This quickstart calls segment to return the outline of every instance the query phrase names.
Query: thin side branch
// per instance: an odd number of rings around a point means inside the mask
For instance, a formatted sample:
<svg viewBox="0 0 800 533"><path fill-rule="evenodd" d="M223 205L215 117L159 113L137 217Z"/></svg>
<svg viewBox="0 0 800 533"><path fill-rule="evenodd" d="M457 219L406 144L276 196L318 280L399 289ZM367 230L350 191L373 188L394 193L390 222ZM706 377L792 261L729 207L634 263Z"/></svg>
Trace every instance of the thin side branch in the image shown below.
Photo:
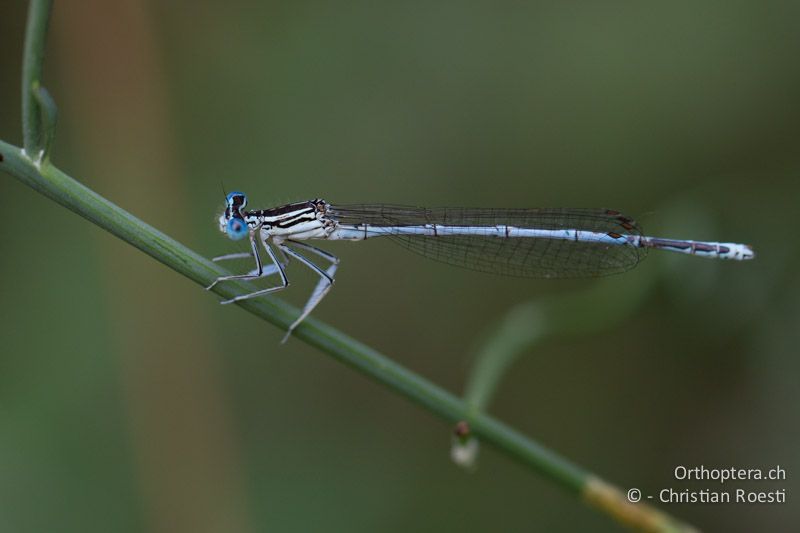
<svg viewBox="0 0 800 533"><path fill-rule="evenodd" d="M44 148L41 117L41 107L35 93L40 87L42 78L44 54L44 46L52 4L52 0L31 0L29 8L24 48L22 75L22 98L23 146L28 157L35 158L40 158L40 154Z"/></svg>
<svg viewBox="0 0 800 533"><path fill-rule="evenodd" d="M546 297L521 304L510 310L491 330L479 350L465 390L464 399L478 411L486 410L501 380L518 358L546 340L561 336L571 337L600 332L622 322L640 306L656 282L655 273L638 272L622 280L611 278L600 280L590 288L553 297Z"/></svg>
<svg viewBox="0 0 800 533"><path fill-rule="evenodd" d="M57 112L57 108L53 99L49 92L44 86L38 85L32 88L33 93L40 110L40 128L41 142L36 157L37 162L41 163L49 158L50 149L54 140L58 116Z"/></svg>

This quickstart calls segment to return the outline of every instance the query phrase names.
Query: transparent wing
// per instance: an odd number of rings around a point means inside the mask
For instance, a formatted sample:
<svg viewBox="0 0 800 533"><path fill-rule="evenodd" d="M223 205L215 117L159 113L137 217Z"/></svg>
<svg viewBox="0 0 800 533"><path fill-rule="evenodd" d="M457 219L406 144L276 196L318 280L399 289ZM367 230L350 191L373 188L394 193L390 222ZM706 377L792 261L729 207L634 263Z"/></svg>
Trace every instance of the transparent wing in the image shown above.
<svg viewBox="0 0 800 533"><path fill-rule="evenodd" d="M634 267L646 254L646 249L627 244L615 244L546 238L477 236L471 235L446 236L391 235L391 239L416 253L435 260L464 268L503 275L542 278L594 277L622 272ZM378 204L331 206L330 215L342 224L367 224L377 226L412 226L428 224L459 226L507 226L552 230L570 229L617 235L642 235L641 229L632 219L616 211L598 208L487 209L483 208L424 208Z"/></svg>

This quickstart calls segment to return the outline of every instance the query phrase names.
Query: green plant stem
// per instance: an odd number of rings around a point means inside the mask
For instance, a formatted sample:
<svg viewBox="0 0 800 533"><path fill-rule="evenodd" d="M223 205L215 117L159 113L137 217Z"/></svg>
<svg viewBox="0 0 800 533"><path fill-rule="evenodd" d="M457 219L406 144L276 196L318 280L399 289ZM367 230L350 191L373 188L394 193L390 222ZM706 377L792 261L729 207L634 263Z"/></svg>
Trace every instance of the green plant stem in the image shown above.
<svg viewBox="0 0 800 533"><path fill-rule="evenodd" d="M23 146L27 155L32 158L37 158L43 149L41 113L41 107L35 94L41 83L43 68L44 46L52 4L52 0L31 0L29 7L24 49L22 76L22 109L23 131Z"/></svg>
<svg viewBox="0 0 800 533"><path fill-rule="evenodd" d="M379 352L314 318L308 318L295 331L293 335L422 406L450 423L467 420L474 434L573 494L585 498L587 485L594 478L583 469L485 413L476 412L463 400L403 367ZM37 164L26 157L19 148L0 141L0 168L48 197L134 246L179 273L203 286L207 286L219 276L227 274L223 269L79 183L49 163ZM287 328L297 315L298 310L276 298L242 300L236 304L251 313L283 329ZM214 292L226 298L253 291L249 283L229 282L217 285ZM614 514L613 510L600 506L606 512ZM669 531L673 529L655 529L651 531Z"/></svg>

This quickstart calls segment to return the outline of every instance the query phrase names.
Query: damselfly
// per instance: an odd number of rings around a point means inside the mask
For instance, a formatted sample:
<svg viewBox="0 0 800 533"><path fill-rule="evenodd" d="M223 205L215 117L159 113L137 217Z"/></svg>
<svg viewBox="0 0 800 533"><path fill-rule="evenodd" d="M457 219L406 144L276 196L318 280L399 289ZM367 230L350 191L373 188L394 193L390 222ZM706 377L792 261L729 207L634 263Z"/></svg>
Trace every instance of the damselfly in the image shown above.
<svg viewBox="0 0 800 533"><path fill-rule="evenodd" d="M280 285L241 295L221 303L225 304L269 294L286 288L289 282L284 269L292 257L315 272L320 279L298 318L288 329L284 342L330 290L339 261L336 256L303 242L311 239L359 241L375 237L388 237L415 252L438 261L474 270L513 276L551 278L602 276L627 270L637 265L651 248L711 258L738 260L752 259L755 255L750 246L742 244L669 239L645 236L634 220L617 211L605 209L552 208L526 209L460 208L424 208L381 204L333 205L320 198L263 210L246 210L247 198L241 191L227 194L225 210L219 218L219 229L234 241L249 236L251 252L231 254L213 258L217 261L254 257L256 269L246 274L219 277L207 289L227 280L251 280L275 274L280 277ZM324 270L300 252L313 254L329 263ZM260 244L272 263L265 266L259 253Z"/></svg>

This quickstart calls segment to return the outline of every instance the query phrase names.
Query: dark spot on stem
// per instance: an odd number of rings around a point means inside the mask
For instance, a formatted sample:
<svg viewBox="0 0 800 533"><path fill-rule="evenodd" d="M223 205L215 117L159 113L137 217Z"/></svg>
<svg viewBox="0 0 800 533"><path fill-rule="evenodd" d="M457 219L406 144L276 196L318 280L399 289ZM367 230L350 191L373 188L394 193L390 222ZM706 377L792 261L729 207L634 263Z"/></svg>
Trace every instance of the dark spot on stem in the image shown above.
<svg viewBox="0 0 800 533"><path fill-rule="evenodd" d="M454 429L454 433L457 437L461 438L465 438L470 436L471 431L468 423L462 420L457 423Z"/></svg>
<svg viewBox="0 0 800 533"><path fill-rule="evenodd" d="M4 160L4 157L2 153L0 153L0 162L1 164Z"/></svg>

